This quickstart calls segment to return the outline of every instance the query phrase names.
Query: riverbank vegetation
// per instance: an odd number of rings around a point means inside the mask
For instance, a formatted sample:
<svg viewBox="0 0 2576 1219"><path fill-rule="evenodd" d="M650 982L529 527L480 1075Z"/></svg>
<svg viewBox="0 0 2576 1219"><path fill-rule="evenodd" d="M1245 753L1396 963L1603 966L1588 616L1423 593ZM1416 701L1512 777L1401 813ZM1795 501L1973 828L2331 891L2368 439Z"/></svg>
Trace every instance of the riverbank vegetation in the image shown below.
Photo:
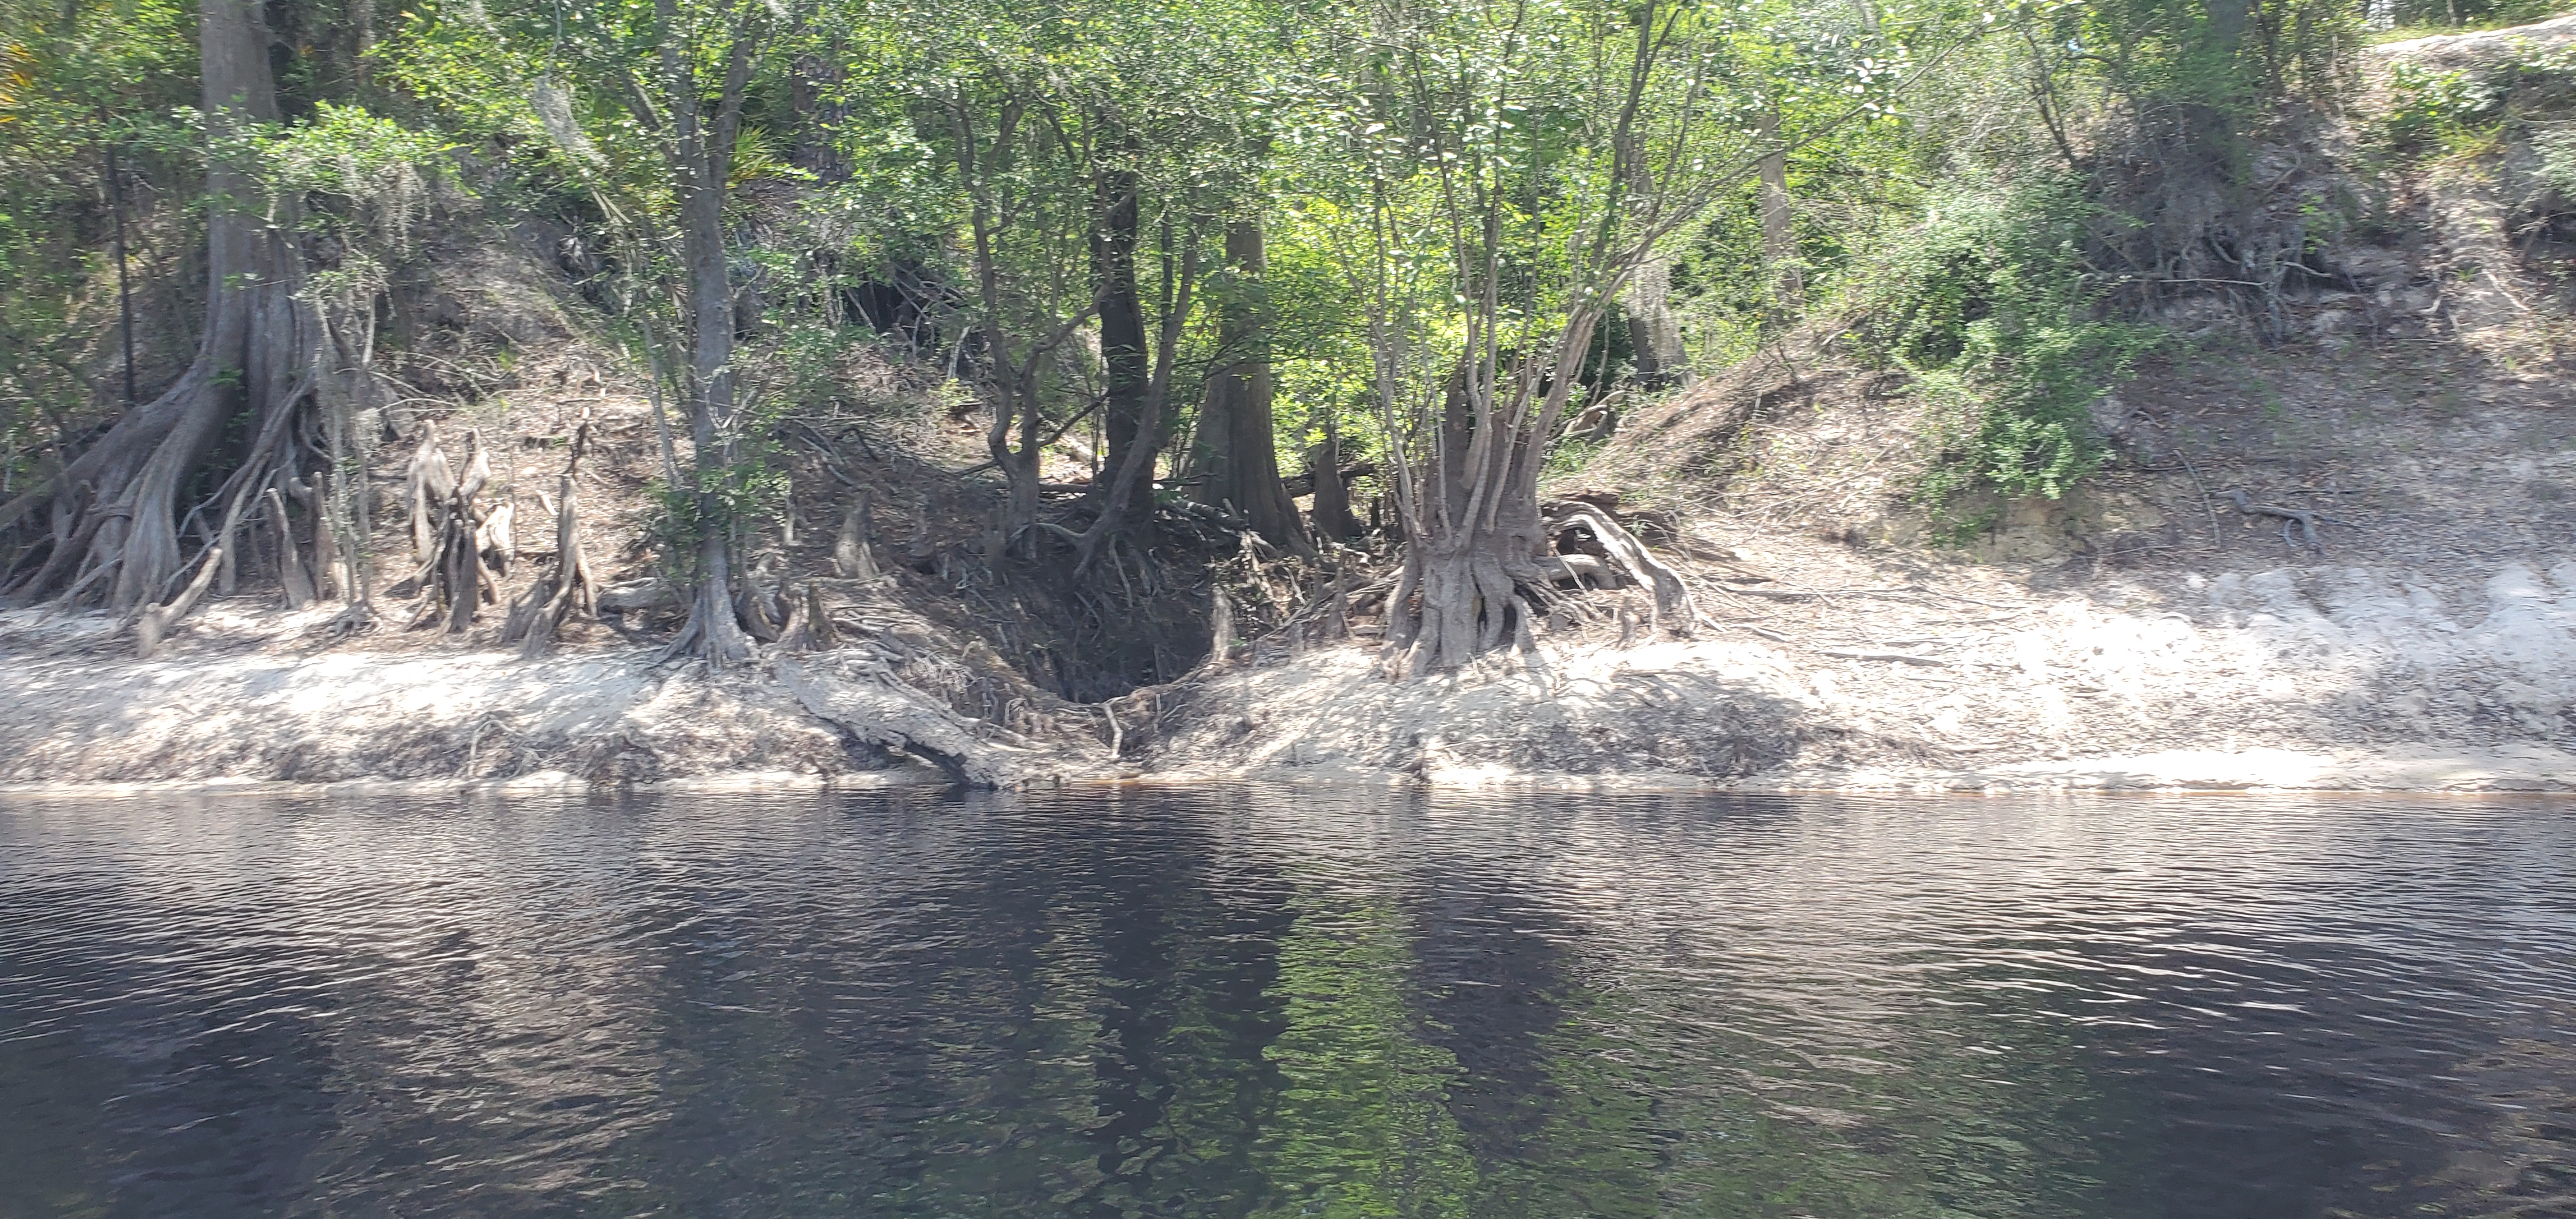
<svg viewBox="0 0 2576 1219"><path fill-rule="evenodd" d="M1393 0L1026 4L1010 0L425 0L392 10L364 0L6 2L0 38L0 597L114 609L147 654L203 597L272 586L291 605L341 604L334 630L470 628L487 607L531 655L599 602L602 564L575 477L591 433L579 408L507 443L495 424L515 396L631 384L651 403L632 549L677 612L666 646L725 668L767 645L830 646L824 579L867 580L902 562L1054 626L1011 661L1066 698L1091 699L1168 675L1171 636L1220 657L1250 624L1315 634L1375 611L1390 672L1420 676L1584 622L1627 622L1630 587L1647 629L1688 634L1704 613L1644 519L1569 491L1627 418L1673 406L1697 379L1796 350L1886 376L1925 404L1911 498L1958 533L1992 521L1977 505L2066 495L2110 456L2102 400L2189 315L2221 314L2257 343L2290 337L2297 294L2353 275L2333 251L2378 215L2328 167L2375 25L2507 21L2519 9L2311 0L2038 0L2034 2ZM2400 77L2382 155L2467 148L2560 70L2543 54L2512 78ZM974 461L913 458L991 495L973 510L893 503L853 469L940 418L975 435ZM585 342L462 318L455 283L493 246L536 252L550 311Z"/></svg>

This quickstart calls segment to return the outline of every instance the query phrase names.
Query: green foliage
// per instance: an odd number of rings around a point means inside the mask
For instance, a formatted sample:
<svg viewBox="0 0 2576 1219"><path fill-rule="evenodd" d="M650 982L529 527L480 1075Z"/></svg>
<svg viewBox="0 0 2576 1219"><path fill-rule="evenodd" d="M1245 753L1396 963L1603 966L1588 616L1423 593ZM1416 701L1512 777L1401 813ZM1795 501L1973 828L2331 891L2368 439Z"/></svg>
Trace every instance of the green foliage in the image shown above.
<svg viewBox="0 0 2576 1219"><path fill-rule="evenodd" d="M111 145L117 149L127 190L136 194L182 179L194 169L190 126L175 115L192 100L194 11L165 0L65 4L50 0L0 0L0 486L14 488L57 458L62 447L90 429L104 402L91 374L113 339L112 219L107 202L105 163Z"/></svg>
<svg viewBox="0 0 2576 1219"><path fill-rule="evenodd" d="M2564 12L2564 6L2555 0L2384 0L2384 7L2373 5L2374 12L2384 12L2390 28L2373 32L2372 42L2386 42L2471 30L2503 28L2540 21Z"/></svg>
<svg viewBox="0 0 2576 1219"><path fill-rule="evenodd" d="M864 327L830 325L809 318L790 321L759 346L754 361L767 390L762 400L774 404L771 412L824 411L846 406L880 410L885 404L853 391L863 361L886 359L882 338Z"/></svg>
<svg viewBox="0 0 2576 1219"><path fill-rule="evenodd" d="M1607 269L1640 247L1669 260L1673 304L1703 364L1735 359L1797 319L1776 290L1785 261L1820 302L1846 301L1867 316L1866 342L1945 405L1944 459L1928 490L2057 495L2102 460L2084 409L2136 359L2142 332L2113 320L2105 250L2154 218L2088 158L2182 149L2241 179L2251 133L2282 105L2348 89L2361 9L2347 0L2233 6L2194 0L2036 0L2004 6L1768 0L1719 7L1584 0L1298 3L1240 0L827 0L795 9L676 0L427 0L384 11L359 41L355 0L274 7L285 122L210 150L192 115L193 12L171 0L0 0L0 461L13 479L92 422L103 243L96 160L112 137L167 201L186 197L204 155L245 157L306 227L347 251L313 286L351 299L382 287L436 172L480 195L490 213L561 221L597 260L583 291L653 350L674 403L688 403L672 99L718 91L737 35L757 26L741 135L728 166L727 263L768 310L734 366L754 393L717 434L714 485L666 494L674 537L709 509L765 513L752 449L778 412L849 404L859 365L907 357L991 401L991 368L1062 332L1026 387L1050 426L1101 397L1092 259L1103 182L1135 183L1147 330L1176 326L1165 428L1182 436L1216 352L1214 305L1230 298L1213 243L1228 223L1259 216L1269 233L1264 298L1283 466L1332 430L1348 455L1413 456L1463 352L1506 364L1544 352L1586 310L1609 315L1583 358L1591 383L1614 380L1624 362L1620 315L1598 300ZM2390 142L2415 149L2460 146L2576 76L2568 61L2534 53L2498 77L2396 71ZM918 286L920 351L878 340L846 302L902 275ZM1795 251L1766 250L1750 163L1774 147L1785 161ZM2542 133L2545 177L2576 184L2576 140ZM2469 0L2444 10L2474 21L2521 13L2526 0ZM1619 118L1636 57L1654 60L1630 128ZM1194 305L1175 290L1192 253L1205 280Z"/></svg>
<svg viewBox="0 0 2576 1219"><path fill-rule="evenodd" d="M2532 146L2539 157L2538 177L2563 200L2576 200L2576 130L2560 127L2533 132Z"/></svg>
<svg viewBox="0 0 2576 1219"><path fill-rule="evenodd" d="M790 488L787 472L763 453L725 465L695 471L692 486L674 486L659 476L649 479L645 489L648 511L642 525L658 565L677 583L694 583L702 525L712 520L729 530L752 530L773 522L783 514Z"/></svg>
<svg viewBox="0 0 2576 1219"><path fill-rule="evenodd" d="M417 131L356 105L341 105L319 101L310 118L277 126L260 133L252 150L264 182L275 191L327 195L354 202L396 195L423 168L435 163L444 146L436 134Z"/></svg>
<svg viewBox="0 0 2576 1219"><path fill-rule="evenodd" d="M1891 247L1853 292L1852 303L1862 312L1861 341L1879 359L1908 371L1937 408L1939 456L1921 492L1938 506L1968 489L2054 498L2101 464L2106 452L2089 419L2089 407L2119 382L2157 339L2157 331L2101 317L2102 280L2084 261L2085 237L2096 210L2073 179L2041 178L2016 187L1940 197L1924 222Z"/></svg>
<svg viewBox="0 0 2576 1219"><path fill-rule="evenodd" d="M2436 71L2405 62L2391 66L2388 106L2378 119L2377 134L2384 151L2401 159L2434 155L2453 155L2488 148L2507 126L2529 126L2545 158L2557 143L2558 126L2547 123L2576 107L2576 48L2547 48L2517 40L2510 58L2492 67Z"/></svg>
<svg viewBox="0 0 2576 1219"><path fill-rule="evenodd" d="M2393 148L2417 152L2429 146L2456 148L2480 135L2500 114L2502 93L2463 70L2433 71L2406 62L2393 65L2390 80L2391 103L2381 119L2383 132Z"/></svg>

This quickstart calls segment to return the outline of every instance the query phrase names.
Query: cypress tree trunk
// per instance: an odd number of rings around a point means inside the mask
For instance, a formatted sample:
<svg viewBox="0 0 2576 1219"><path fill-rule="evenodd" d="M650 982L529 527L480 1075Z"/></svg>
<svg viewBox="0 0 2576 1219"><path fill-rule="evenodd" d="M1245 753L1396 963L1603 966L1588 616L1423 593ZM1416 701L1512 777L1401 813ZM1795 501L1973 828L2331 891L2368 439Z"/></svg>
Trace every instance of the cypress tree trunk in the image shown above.
<svg viewBox="0 0 2576 1219"><path fill-rule="evenodd" d="M279 117L265 31L254 0L203 0L200 6L201 94L207 129L216 149L207 176L210 287L198 352L177 382L153 401L130 412L50 482L0 507L0 528L10 527L39 507L51 506L50 555L38 570L9 591L18 598L102 596L110 606L130 610L173 593L182 565L181 495L233 417L246 411L254 417L252 448L210 505L219 524L208 531L229 538L258 483L271 473L291 438L284 424L311 389L309 376L320 328L309 306L296 299L301 267L284 224L270 222L262 188L245 167L223 158L225 138Z"/></svg>
<svg viewBox="0 0 2576 1219"><path fill-rule="evenodd" d="M731 417L733 392L732 354L735 321L723 240L721 177L709 183L703 151L691 158L695 172L683 205L683 246L689 274L688 300L692 325L692 390L690 402L698 533L690 623L682 638L692 633L709 663L718 666L739 662L749 655L749 642L741 627L732 596L730 519L716 489L728 475L728 447L717 426Z"/></svg>
<svg viewBox="0 0 2576 1219"><path fill-rule="evenodd" d="M1404 584L1391 604L1391 647L1410 650L1405 664L1411 676L1454 669L1532 629L1532 596L1545 596L1551 581L1537 561L1547 550L1536 495L1538 458L1567 394L1561 387L1535 402L1531 370L1466 361L1452 377L1434 439L1434 455L1406 522L1408 541ZM1562 345L1578 355L1587 348L1595 319L1580 319L1581 341ZM1515 399L1532 409L1515 412L1509 408Z"/></svg>
<svg viewBox="0 0 2576 1219"><path fill-rule="evenodd" d="M1389 604L1389 649L1410 677L1459 668L1481 654L1509 644L1533 648L1537 613L1560 597L1553 586L1563 568L1553 564L1552 538L1571 523L1592 532L1631 579L1652 589L1655 622L1688 630L1694 618L1686 586L1613 521L1598 512L1553 522L1542 515L1538 492L1547 443L1563 416L1575 379L1555 372L1576 367L1603 315L1600 303L1575 309L1552 350L1542 357L1504 362L1489 347L1483 361L1464 360L1449 386L1428 462L1399 500L1407 532L1406 567Z"/></svg>
<svg viewBox="0 0 2576 1219"><path fill-rule="evenodd" d="M1112 477L1098 485L1103 513L1127 520L1145 520L1152 498L1151 453L1143 454L1143 475L1131 481L1119 503L1108 500L1117 491L1116 472L1125 470L1136 447L1152 443L1157 427L1149 400L1152 374L1135 263L1140 227L1139 178L1134 169L1116 161L1129 150L1130 140L1112 138L1104 155L1113 159L1094 178L1093 276L1099 309L1100 345L1107 376L1103 404L1104 468Z"/></svg>
<svg viewBox="0 0 2576 1219"><path fill-rule="evenodd" d="M1210 379L1198 425L1195 459L1198 475L1195 498L1206 503L1231 505L1262 537L1286 551L1312 552L1278 471L1273 412L1274 386L1269 359L1268 308L1259 284L1266 267L1263 229L1258 218L1231 223L1225 235L1225 254L1235 273L1235 290L1220 308L1218 323L1219 370Z"/></svg>
<svg viewBox="0 0 2576 1219"><path fill-rule="evenodd" d="M1349 490L1341 475L1343 459L1338 434L1329 424L1325 440L1307 452L1306 463L1312 486L1311 523L1317 536L1339 542L1346 542L1360 536L1364 529L1351 512Z"/></svg>

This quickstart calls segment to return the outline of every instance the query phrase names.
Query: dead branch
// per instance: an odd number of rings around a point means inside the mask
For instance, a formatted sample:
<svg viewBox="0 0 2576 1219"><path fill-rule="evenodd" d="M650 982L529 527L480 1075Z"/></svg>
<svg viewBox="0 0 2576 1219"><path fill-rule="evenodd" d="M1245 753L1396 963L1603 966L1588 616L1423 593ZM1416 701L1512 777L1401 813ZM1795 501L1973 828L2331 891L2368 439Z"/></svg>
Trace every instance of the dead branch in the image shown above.
<svg viewBox="0 0 2576 1219"><path fill-rule="evenodd" d="M1890 662L1929 667L1946 667L1948 662L1938 658L1898 652L1845 650L1839 649L1815 649L1817 655L1835 658L1869 661Z"/></svg>

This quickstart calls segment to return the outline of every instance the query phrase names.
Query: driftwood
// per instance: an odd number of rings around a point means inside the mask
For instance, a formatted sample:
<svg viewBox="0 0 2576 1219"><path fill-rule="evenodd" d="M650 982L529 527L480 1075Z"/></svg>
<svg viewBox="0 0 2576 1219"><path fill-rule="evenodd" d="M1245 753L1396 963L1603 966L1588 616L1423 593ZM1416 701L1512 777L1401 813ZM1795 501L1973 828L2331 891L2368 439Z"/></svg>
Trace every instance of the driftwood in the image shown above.
<svg viewBox="0 0 2576 1219"><path fill-rule="evenodd" d="M978 736L975 725L900 680L882 657L842 651L836 660L808 662L781 659L776 668L777 682L812 713L866 743L899 750L938 767L955 785L988 788L1013 785L1023 776L1023 765L1008 755L1018 750Z"/></svg>
<svg viewBox="0 0 2576 1219"><path fill-rule="evenodd" d="M1816 649L1816 655L1845 659L1899 663L1927 667L1946 667L1948 662L1938 658L1901 652L1830 649Z"/></svg>
<svg viewBox="0 0 2576 1219"><path fill-rule="evenodd" d="M1862 597L1921 594L1930 590L1908 587L1837 589L1827 590L1749 587L1730 582L1725 585L1724 592L1781 600L1813 600L1843 597Z"/></svg>

